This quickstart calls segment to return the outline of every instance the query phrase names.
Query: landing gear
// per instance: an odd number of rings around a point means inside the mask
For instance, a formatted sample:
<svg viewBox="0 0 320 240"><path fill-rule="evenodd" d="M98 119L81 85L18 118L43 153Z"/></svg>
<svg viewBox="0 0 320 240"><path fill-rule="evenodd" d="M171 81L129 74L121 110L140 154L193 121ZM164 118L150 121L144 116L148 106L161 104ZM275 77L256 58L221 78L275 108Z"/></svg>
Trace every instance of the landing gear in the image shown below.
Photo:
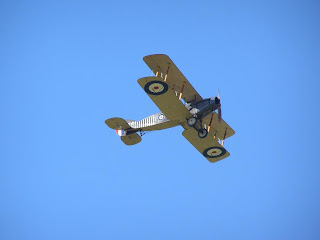
<svg viewBox="0 0 320 240"><path fill-rule="evenodd" d="M198 137L202 139L203 138L207 137L208 133L208 131L204 128L202 128L202 123L201 119L199 119L200 123L200 128L198 128L196 127L198 120L196 117L190 117L187 121L187 123L189 127L193 127L198 133Z"/></svg>
<svg viewBox="0 0 320 240"><path fill-rule="evenodd" d="M188 119L187 122L188 126L192 127L196 127L195 126L197 122L197 118L193 117L192 117Z"/></svg>
<svg viewBox="0 0 320 240"><path fill-rule="evenodd" d="M208 131L205 129L202 129L198 130L198 137L200 138L204 138L208 135Z"/></svg>

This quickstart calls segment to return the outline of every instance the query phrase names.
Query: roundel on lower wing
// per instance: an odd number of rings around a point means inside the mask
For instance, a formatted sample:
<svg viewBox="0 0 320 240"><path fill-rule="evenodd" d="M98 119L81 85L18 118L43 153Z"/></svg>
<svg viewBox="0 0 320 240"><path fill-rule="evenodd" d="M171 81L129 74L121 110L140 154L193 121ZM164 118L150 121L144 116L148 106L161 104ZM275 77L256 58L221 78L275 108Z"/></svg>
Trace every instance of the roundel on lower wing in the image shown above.
<svg viewBox="0 0 320 240"><path fill-rule="evenodd" d="M215 158L223 156L226 152L226 150L224 148L220 147L210 147L208 148L203 151L203 155L208 158Z"/></svg>
<svg viewBox="0 0 320 240"><path fill-rule="evenodd" d="M151 95L160 95L164 93L168 90L168 86L165 82L159 81L152 81L148 83L147 83L144 88L145 92Z"/></svg>

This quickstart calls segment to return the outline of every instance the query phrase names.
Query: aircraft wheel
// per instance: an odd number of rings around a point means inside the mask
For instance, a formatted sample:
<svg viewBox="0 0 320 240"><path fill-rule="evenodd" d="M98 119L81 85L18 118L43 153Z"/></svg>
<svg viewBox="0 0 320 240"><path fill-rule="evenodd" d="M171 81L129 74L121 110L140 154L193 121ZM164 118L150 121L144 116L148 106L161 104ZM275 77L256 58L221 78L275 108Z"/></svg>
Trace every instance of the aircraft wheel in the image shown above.
<svg viewBox="0 0 320 240"><path fill-rule="evenodd" d="M203 138L207 137L208 133L209 132L205 129L202 129L198 131L198 136L199 138Z"/></svg>
<svg viewBox="0 0 320 240"><path fill-rule="evenodd" d="M193 117L192 117L188 119L187 122L188 126L193 127L195 126L197 122L197 118Z"/></svg>

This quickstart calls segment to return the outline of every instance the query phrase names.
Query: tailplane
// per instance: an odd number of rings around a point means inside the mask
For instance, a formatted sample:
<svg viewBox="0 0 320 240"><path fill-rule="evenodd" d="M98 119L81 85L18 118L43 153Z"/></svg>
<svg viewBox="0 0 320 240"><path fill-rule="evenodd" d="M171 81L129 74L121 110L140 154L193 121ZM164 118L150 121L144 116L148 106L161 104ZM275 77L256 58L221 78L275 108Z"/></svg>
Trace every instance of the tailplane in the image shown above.
<svg viewBox="0 0 320 240"><path fill-rule="evenodd" d="M123 136L121 136L121 140L127 145L133 145L138 144L142 140L141 136L139 136L136 132L129 135Z"/></svg>
<svg viewBox="0 0 320 240"><path fill-rule="evenodd" d="M122 141L127 145L133 145L138 143L142 140L141 136L138 135L134 129L129 126L129 125L124 119L120 118L110 118L105 121L106 125L108 125L110 128L115 130L117 135L119 135L120 136Z"/></svg>

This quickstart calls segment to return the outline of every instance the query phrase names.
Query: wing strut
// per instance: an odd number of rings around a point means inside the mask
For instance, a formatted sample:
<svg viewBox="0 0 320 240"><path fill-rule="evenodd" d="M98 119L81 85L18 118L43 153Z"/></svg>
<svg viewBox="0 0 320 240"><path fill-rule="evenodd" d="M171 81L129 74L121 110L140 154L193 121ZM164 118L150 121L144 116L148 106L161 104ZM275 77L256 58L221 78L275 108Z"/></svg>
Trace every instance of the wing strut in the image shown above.
<svg viewBox="0 0 320 240"><path fill-rule="evenodd" d="M164 79L165 83L167 79L170 66L170 64L169 62L166 74Z"/></svg>
<svg viewBox="0 0 320 240"><path fill-rule="evenodd" d="M208 127L207 132L208 130L208 134L210 131L213 119L214 114L212 114L211 117ZM216 131L213 137L215 140L216 136ZM222 146L223 146L223 145L222 144Z"/></svg>
<svg viewBox="0 0 320 240"><path fill-rule="evenodd" d="M184 88L184 83L183 85L180 92L179 99L180 100L182 96Z"/></svg>
<svg viewBox="0 0 320 240"><path fill-rule="evenodd" d="M159 75L160 70L160 66L158 66L158 69L156 73L156 77L160 76Z"/></svg>
<svg viewBox="0 0 320 240"><path fill-rule="evenodd" d="M210 130L213 118L213 114L212 113L211 117L208 128L208 132L209 134Z"/></svg>
<svg viewBox="0 0 320 240"><path fill-rule="evenodd" d="M221 146L222 145L223 147L225 139L227 132L227 128L226 128L225 132Z"/></svg>

